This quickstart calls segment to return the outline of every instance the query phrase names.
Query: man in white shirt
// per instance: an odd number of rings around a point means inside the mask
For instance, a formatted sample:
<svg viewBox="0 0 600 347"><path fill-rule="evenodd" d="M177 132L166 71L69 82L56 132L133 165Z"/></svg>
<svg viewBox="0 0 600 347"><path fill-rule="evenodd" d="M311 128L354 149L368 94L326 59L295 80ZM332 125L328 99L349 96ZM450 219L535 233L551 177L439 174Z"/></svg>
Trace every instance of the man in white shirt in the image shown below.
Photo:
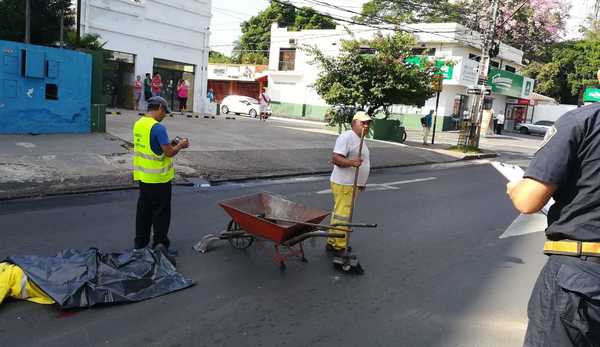
<svg viewBox="0 0 600 347"><path fill-rule="evenodd" d="M336 141L332 156L332 161L334 165L330 180L334 203L334 207L331 219L331 224L340 223L346 223L350 222L349 218L352 201L353 188L356 169L357 167L359 171L357 185L359 191L364 190L369 175L370 167L369 151L365 142L363 144L361 156L359 160L359 151L362 131L366 135L369 130L371 119L367 114L361 111L356 113L352 120L352 129L345 132L339 135ZM343 251L346 247L347 238L328 238L327 245L327 250L338 251Z"/></svg>
<svg viewBox="0 0 600 347"><path fill-rule="evenodd" d="M505 118L504 114L500 113L497 117L496 132L496 134L500 135L502 134L502 130L504 126Z"/></svg>

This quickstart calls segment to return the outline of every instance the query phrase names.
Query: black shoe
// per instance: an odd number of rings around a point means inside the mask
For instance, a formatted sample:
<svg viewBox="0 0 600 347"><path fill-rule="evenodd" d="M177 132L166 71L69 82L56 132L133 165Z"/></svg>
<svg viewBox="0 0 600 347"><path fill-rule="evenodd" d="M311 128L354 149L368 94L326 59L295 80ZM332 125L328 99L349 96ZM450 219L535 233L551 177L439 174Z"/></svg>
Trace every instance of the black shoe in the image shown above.
<svg viewBox="0 0 600 347"><path fill-rule="evenodd" d="M171 262L174 267L176 267L176 262L175 257L174 257L170 254L168 250L164 244L159 244L155 246L154 249L161 252L164 257Z"/></svg>

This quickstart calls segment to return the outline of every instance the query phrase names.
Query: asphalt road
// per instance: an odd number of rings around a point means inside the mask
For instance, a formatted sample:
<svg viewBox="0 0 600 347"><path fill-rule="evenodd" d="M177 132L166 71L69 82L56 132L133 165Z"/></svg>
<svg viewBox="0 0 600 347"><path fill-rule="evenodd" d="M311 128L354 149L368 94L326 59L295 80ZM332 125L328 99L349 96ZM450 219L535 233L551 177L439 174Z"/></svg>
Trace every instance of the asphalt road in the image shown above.
<svg viewBox="0 0 600 347"><path fill-rule="evenodd" d="M526 303L537 274L545 259L541 252L543 233L504 238L498 238L518 215L505 196L505 182L490 166L471 163L373 171L370 181L373 185L359 197L355 220L380 223L378 230L355 232L352 243L366 271L364 276L351 276L336 272L323 248L323 240L318 240L315 248L306 242L308 262L291 261L283 274L257 244L246 251L235 250L224 243L204 255L197 253L190 247L205 234L222 230L229 219L215 203L219 200L260 191L275 192L312 207L330 209L327 177L271 182L254 182L205 188L175 188L171 234L173 245L179 250L178 269L198 283L192 288L141 303L93 308L64 314L54 307L19 301L5 302L0 309L0 346L361 346L516 346L521 345L526 325ZM122 250L132 246L137 191L122 191L5 202L0 202L0 223L2 230L0 257L28 254L51 255L63 249L97 247L105 251Z"/></svg>

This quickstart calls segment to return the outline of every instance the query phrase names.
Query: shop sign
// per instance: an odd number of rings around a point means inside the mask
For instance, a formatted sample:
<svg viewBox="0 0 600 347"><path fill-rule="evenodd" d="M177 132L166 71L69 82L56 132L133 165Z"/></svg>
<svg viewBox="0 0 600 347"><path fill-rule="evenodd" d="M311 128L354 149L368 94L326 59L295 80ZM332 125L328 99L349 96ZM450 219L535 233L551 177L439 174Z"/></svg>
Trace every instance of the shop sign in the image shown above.
<svg viewBox="0 0 600 347"><path fill-rule="evenodd" d="M461 72L459 84L461 85L468 86L475 85L477 81L478 75L478 71L479 63L473 60L469 59L463 58L461 64L460 74Z"/></svg>
<svg viewBox="0 0 600 347"><path fill-rule="evenodd" d="M534 79L526 77L524 77L523 80L523 89L521 94L521 98L526 99L530 99L533 92L533 89L535 81Z"/></svg>
<svg viewBox="0 0 600 347"><path fill-rule="evenodd" d="M600 102L600 87L587 87L584 93L583 100L585 102Z"/></svg>
<svg viewBox="0 0 600 347"><path fill-rule="evenodd" d="M492 92L498 94L509 96L517 98L521 97L523 89L523 76L517 75L513 73L507 71L490 68L488 76L488 83L492 88Z"/></svg>

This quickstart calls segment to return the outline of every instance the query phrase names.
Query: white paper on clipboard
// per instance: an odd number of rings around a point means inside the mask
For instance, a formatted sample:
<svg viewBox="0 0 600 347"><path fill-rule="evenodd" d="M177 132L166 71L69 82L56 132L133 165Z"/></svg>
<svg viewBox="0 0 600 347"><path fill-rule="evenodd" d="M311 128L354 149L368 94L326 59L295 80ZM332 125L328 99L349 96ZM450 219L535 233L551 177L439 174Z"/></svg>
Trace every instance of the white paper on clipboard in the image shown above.
<svg viewBox="0 0 600 347"><path fill-rule="evenodd" d="M506 178L510 182L515 182L523 179L524 171L519 166L498 162L491 162L491 165ZM556 202L551 198L545 206L540 210L543 214L547 215L549 208Z"/></svg>

